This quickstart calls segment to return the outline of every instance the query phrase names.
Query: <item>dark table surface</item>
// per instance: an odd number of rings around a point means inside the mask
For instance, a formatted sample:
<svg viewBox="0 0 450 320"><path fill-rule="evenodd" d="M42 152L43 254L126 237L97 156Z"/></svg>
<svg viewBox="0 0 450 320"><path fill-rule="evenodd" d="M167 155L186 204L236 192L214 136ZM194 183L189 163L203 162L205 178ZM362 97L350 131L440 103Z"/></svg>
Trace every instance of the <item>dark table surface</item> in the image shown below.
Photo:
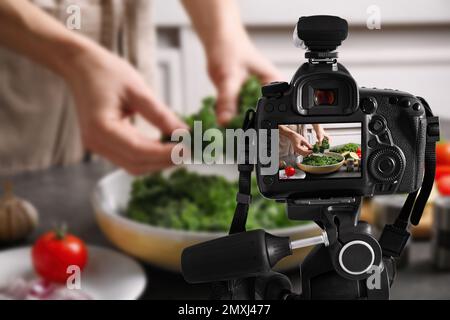
<svg viewBox="0 0 450 320"><path fill-rule="evenodd" d="M56 224L65 222L69 225L71 232L79 236L88 243L113 248L112 244L104 237L96 223L90 201L90 194L97 180L114 169L102 163L85 163L63 168L53 168L49 170L18 175L12 178L16 194L25 198L33 203L39 211L40 215L39 228L25 241L11 245L0 246L0 251L17 246L29 245L35 240L37 236L51 228ZM431 264L431 245L427 242L413 243L410 247L410 258L407 266L399 270L398 276L391 293L393 299L450 299L450 272L435 272ZM148 279L148 285L142 299L200 299L208 297L209 285L189 285L185 283L181 275L158 269L143 263ZM292 278L295 287L299 289L299 271L293 271L288 275ZM0 177L0 181L5 179Z"/></svg>

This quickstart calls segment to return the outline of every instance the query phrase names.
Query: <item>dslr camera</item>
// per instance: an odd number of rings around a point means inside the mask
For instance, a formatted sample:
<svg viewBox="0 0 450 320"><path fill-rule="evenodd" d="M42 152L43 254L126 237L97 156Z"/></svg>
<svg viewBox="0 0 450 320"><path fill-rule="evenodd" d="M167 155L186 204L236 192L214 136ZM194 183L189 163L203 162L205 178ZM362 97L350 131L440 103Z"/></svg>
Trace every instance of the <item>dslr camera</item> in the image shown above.
<svg viewBox="0 0 450 320"><path fill-rule="evenodd" d="M181 257L183 275L189 283L213 282L213 298L230 299L387 299L395 278L396 260L401 255L409 237L408 226L418 224L433 185L435 172L435 144L439 137L439 122L424 99L398 90L359 87L347 69L337 61L337 48L348 35L348 26L346 20L333 16L312 16L299 18L294 33L294 41L307 49L305 56L308 61L299 68L290 82L274 82L263 87L256 109L247 112L242 129L270 135L265 139L251 140L244 143L244 163L239 164L239 188L236 198L237 203L229 235L186 248ZM313 220L321 230L314 237L294 240L268 233L263 230L246 230L245 226L251 199L251 174L255 168L259 190L266 197L286 204L288 218L295 220ZM394 193L408 194L404 205L394 223L385 226L379 238L374 235L369 224L359 220L361 197ZM295 249L315 246L301 264L301 292L294 292L289 277L272 270L280 260L292 254ZM253 162L249 149L256 144L258 155L265 154L279 163L273 171L273 163L267 163L259 157Z"/></svg>
<svg viewBox="0 0 450 320"><path fill-rule="evenodd" d="M275 199L293 199L313 197L360 196L399 193L410 193L420 188L423 183L425 147L427 131L427 118L423 100L411 94L396 90L359 87L350 73L342 64L338 63L336 49L347 36L347 22L339 17L318 16L300 18L293 36L301 40L308 50L305 55L308 61L301 66L294 75L290 83L283 82L273 83L263 87L262 96L257 105L255 119L256 130L265 129L279 129L279 151L280 171L274 175L263 175L261 169L265 166L259 162L256 167L259 189L265 197ZM340 151L307 156L296 156L296 134L301 135L313 146L317 141L317 130L323 131L329 137L330 151ZM334 165L322 166L302 165L302 161L309 158L315 158L320 161L323 156L334 162L339 161ZM297 173L288 177L284 171L286 166L295 168ZM258 147L264 148L272 157L270 143ZM344 158L335 153L345 153ZM293 135L292 141L285 135Z"/></svg>

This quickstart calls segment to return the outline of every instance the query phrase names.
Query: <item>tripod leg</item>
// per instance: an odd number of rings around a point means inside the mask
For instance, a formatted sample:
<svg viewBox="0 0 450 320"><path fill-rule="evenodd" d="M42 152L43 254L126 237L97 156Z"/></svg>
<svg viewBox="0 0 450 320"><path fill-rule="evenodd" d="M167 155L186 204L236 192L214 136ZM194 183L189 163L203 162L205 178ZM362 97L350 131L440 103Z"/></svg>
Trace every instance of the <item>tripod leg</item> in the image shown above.
<svg viewBox="0 0 450 320"><path fill-rule="evenodd" d="M290 280L287 276L280 273L275 272L271 272L255 279L255 289L256 297L265 300L283 300L287 298L292 298L292 285Z"/></svg>
<svg viewBox="0 0 450 320"><path fill-rule="evenodd" d="M302 293L301 297L308 300L312 299L316 300L327 299L359 299L361 294L358 281L346 279L337 274L331 261L328 249L323 246L316 246L305 259L301 266Z"/></svg>

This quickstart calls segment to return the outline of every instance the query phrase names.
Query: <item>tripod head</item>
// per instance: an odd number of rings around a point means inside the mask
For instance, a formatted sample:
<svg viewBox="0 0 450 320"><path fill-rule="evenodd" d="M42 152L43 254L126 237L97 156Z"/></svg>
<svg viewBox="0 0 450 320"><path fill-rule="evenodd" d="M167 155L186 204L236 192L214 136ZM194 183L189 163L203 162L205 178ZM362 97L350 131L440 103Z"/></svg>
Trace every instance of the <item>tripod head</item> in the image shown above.
<svg viewBox="0 0 450 320"><path fill-rule="evenodd" d="M286 202L289 219L297 220L314 220L322 229L322 233L314 237L292 241L287 237L279 237L261 230L243 231L192 246L184 250L181 259L184 278L188 283L197 283L227 281L231 283L238 283L250 279L256 279L254 291L267 293L266 297L275 297L294 298L299 296L291 292L287 295L286 290L290 287L288 279L272 271L277 262L293 253L293 250L310 246L316 246L302 265L302 299L320 298L313 287L336 281L336 289L341 290L345 297L360 298L370 294L367 290L361 291L359 287L365 287L364 282L370 275L371 268L378 267L385 272L382 276L383 290L374 294L385 298L389 291L388 273L382 261L381 249L376 239L371 236L368 225L358 221L361 197L349 197L347 198L317 199L293 199ZM319 292L330 294L330 290L324 290ZM322 274L327 274L322 279Z"/></svg>
<svg viewBox="0 0 450 320"><path fill-rule="evenodd" d="M258 276L270 272L277 262L290 255L294 249L321 244L329 248L333 264L342 276L354 279L365 278L365 274L372 266L381 264L381 250L375 239L371 237L366 225L358 225L360 198L336 198L332 199L307 199L293 200L287 203L288 217L295 220L313 220L323 229L322 234L315 237L300 240L292 241L287 237L279 237L266 232L262 229L236 233L189 247L182 252L182 267L184 276L187 281L193 283L230 280Z"/></svg>

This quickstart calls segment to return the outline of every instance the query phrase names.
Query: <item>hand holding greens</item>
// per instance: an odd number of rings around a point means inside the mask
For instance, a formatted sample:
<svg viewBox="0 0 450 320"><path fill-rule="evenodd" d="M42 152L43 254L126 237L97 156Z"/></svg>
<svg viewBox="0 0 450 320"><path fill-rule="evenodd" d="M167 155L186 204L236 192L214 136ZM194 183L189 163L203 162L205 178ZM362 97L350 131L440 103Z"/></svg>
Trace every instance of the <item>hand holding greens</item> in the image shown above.
<svg viewBox="0 0 450 320"><path fill-rule="evenodd" d="M244 84L241 89L239 98L238 113L225 128L236 129L241 128L247 110L251 108L255 108L258 100L261 94L261 84L257 78L252 76ZM211 128L226 129L219 126L216 117L215 111L216 101L216 97L207 97L202 100L202 106L198 112L189 116L183 118L192 131L194 126L194 121L202 121L203 131Z"/></svg>
<svg viewBox="0 0 450 320"><path fill-rule="evenodd" d="M216 101L216 97L207 97L202 100L202 106L198 112L189 116L183 118L189 127L192 133L194 129L194 121L201 121L202 125L202 134L209 129L217 129L222 132L223 140L221 141L213 141L216 143L221 144L223 149L226 145L225 136L225 129L237 129L241 128L244 120L246 111L251 108L255 108L261 93L261 84L256 77L252 76L243 84L240 92L237 115L228 123L226 127L223 127L218 124L215 111ZM204 140L202 150L211 142ZM236 158L236 147L235 145L234 156ZM164 140L170 140L166 136ZM226 155L225 149L222 154Z"/></svg>
<svg viewBox="0 0 450 320"><path fill-rule="evenodd" d="M321 153L323 154L325 150L330 148L329 141L327 138L324 138L321 143L318 140L313 146L313 153Z"/></svg>

